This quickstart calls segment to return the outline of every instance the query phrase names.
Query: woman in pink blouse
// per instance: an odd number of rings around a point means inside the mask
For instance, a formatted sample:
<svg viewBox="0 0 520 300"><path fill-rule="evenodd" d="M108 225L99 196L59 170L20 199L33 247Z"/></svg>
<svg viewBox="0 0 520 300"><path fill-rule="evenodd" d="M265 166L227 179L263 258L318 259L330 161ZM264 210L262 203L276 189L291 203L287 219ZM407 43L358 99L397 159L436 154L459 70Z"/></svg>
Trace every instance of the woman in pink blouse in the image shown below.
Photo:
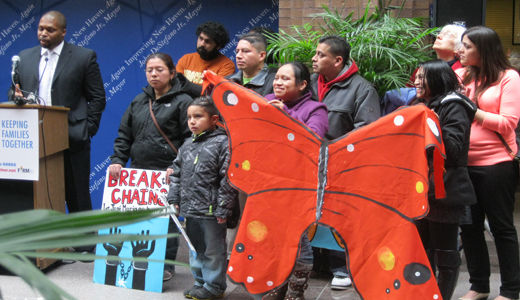
<svg viewBox="0 0 520 300"><path fill-rule="evenodd" d="M496 246L501 277L500 295L494 300L518 299L520 288L519 244L513 218L515 192L519 174L518 166L511 155L517 151L515 131L520 115L520 76L511 66L504 53L500 39L494 30L483 26L477 26L468 29L463 35L462 40L463 46L459 53L461 62L467 68L456 70L465 88L465 93L478 107L471 129L468 159L468 169L477 197L477 203L471 207L473 224L462 226L462 239L470 277L471 289L461 300L487 299L490 291L489 281L490 273L489 255L484 236L484 220L487 215ZM503 137L510 149L509 151L499 136Z"/></svg>

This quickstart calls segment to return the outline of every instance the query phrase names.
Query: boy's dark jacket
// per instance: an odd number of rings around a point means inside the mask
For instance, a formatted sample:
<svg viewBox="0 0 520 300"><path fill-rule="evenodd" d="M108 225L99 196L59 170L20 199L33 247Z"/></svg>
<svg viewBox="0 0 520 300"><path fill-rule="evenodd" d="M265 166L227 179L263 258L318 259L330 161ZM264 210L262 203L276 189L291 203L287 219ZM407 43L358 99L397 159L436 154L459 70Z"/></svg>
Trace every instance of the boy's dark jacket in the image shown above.
<svg viewBox="0 0 520 300"><path fill-rule="evenodd" d="M168 203L180 205L180 214L185 217L212 218L217 217L228 218L231 214L237 195L237 191L229 185L226 175L230 159L227 136L223 129L218 128L213 131L208 131L196 137L188 138L179 150L178 156L173 163L174 172L170 177L170 188L168 196Z"/></svg>

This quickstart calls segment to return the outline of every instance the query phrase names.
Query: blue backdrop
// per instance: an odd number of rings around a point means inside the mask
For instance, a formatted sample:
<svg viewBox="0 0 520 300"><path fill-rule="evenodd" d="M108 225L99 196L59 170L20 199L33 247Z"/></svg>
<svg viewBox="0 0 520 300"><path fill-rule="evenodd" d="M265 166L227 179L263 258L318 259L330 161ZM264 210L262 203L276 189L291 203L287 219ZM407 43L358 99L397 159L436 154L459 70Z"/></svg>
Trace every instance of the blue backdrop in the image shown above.
<svg viewBox="0 0 520 300"><path fill-rule="evenodd" d="M107 97L107 105L102 118L99 133L93 138L91 163L90 190L94 209L101 206L105 171L109 163L109 158L122 114L130 102L146 84L143 63L148 54L155 52L164 52L170 54L176 63L184 53L194 52L196 47L195 29L199 24L210 20L223 23L229 31L231 42L221 51L234 61L234 52L239 36L247 32L254 27L268 27L275 31L278 31L278 0L259 0L255 1L233 0L206 1L202 0L91 0L87 1L75 0L36 1L22 0L0 0L0 71L0 91L4 91L6 96L10 83L11 57L24 49L37 45L36 29L40 18L43 13L50 10L58 10L65 14L68 23L65 41L96 50Z"/></svg>

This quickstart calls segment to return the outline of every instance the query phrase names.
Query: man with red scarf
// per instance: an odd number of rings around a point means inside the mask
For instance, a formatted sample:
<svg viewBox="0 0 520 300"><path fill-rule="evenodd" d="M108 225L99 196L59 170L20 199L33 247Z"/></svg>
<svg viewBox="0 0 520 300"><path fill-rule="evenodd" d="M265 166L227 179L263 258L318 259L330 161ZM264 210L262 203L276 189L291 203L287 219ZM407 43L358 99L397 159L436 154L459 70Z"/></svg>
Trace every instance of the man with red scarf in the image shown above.
<svg viewBox="0 0 520 300"><path fill-rule="evenodd" d="M355 129L368 124L378 119L381 114L379 97L373 86L358 73L358 68L354 61L350 59L350 45L343 39L337 36L326 36L321 39L316 49L316 53L312 59L314 73L311 78L311 88L315 98L326 104L328 111L329 129L325 137L329 139L335 139ZM331 283L331 289L345 289L352 284L347 272L345 252L331 250L328 254L328 262L334 277Z"/></svg>
<svg viewBox="0 0 520 300"><path fill-rule="evenodd" d="M328 109L329 125L329 131L326 136L329 139L334 139L347 133L357 128L370 123L380 117L380 104L379 97L373 86L358 73L358 68L354 61L350 59L350 45L343 39L337 36L326 36L321 39L316 49L316 53L312 59L314 73L311 79L311 87L314 94L320 102L326 103Z"/></svg>

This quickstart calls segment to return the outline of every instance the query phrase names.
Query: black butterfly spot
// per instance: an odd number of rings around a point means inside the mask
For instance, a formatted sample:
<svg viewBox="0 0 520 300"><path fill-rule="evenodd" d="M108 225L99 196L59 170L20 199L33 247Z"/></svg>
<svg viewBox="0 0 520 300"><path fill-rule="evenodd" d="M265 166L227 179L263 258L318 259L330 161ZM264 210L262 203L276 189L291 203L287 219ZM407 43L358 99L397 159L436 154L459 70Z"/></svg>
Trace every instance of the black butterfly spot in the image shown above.
<svg viewBox="0 0 520 300"><path fill-rule="evenodd" d="M240 165L237 163L235 165L236 168L239 168Z"/></svg>
<svg viewBox="0 0 520 300"><path fill-rule="evenodd" d="M400 288L401 284L399 280L397 279L395 280L393 286L394 284L394 289L398 290Z"/></svg>
<svg viewBox="0 0 520 300"><path fill-rule="evenodd" d="M405 266L403 274L406 281L413 285L417 285L426 283L431 277L431 273L428 267L422 264L418 263L411 263Z"/></svg>
<svg viewBox="0 0 520 300"><path fill-rule="evenodd" d="M233 92L228 90L223 93L223 101L226 105L230 106L234 106L238 104L238 98Z"/></svg>
<svg viewBox="0 0 520 300"><path fill-rule="evenodd" d="M253 256L252 255L248 255L248 258L249 260L253 260Z"/></svg>
<svg viewBox="0 0 520 300"><path fill-rule="evenodd" d="M388 294L390 293L390 289L388 288L384 291Z"/></svg>
<svg viewBox="0 0 520 300"><path fill-rule="evenodd" d="M240 253L244 252L245 248L244 244L240 243L237 243L235 247L236 251L239 253Z"/></svg>

